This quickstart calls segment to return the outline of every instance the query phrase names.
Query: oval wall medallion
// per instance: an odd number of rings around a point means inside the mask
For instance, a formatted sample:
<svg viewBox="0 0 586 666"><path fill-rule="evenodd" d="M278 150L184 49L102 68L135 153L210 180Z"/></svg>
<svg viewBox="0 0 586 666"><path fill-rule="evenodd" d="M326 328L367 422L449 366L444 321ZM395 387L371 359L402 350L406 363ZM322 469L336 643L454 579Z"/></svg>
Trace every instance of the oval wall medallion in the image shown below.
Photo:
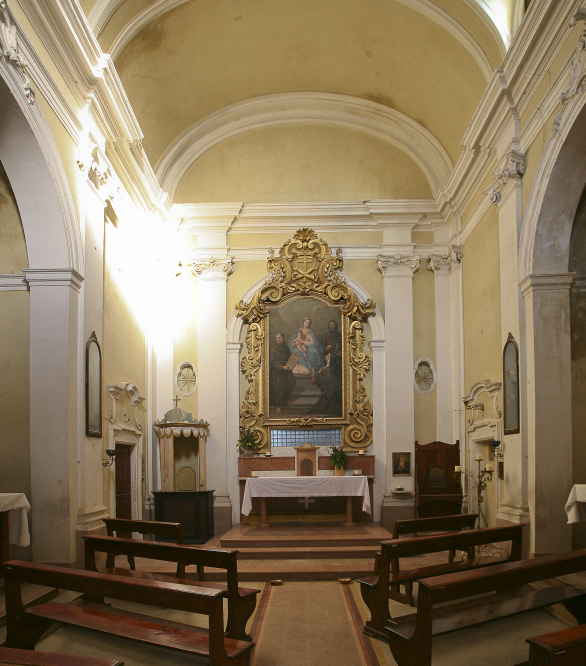
<svg viewBox="0 0 586 666"><path fill-rule="evenodd" d="M432 392L435 387L437 381L436 372L433 362L427 358L421 358L415 363L414 370L414 386L419 393L426 394Z"/></svg>
<svg viewBox="0 0 586 666"><path fill-rule="evenodd" d="M183 396L186 397L193 395L197 388L197 374L196 369L193 363L189 361L185 361L178 365L175 377L175 387L178 393Z"/></svg>

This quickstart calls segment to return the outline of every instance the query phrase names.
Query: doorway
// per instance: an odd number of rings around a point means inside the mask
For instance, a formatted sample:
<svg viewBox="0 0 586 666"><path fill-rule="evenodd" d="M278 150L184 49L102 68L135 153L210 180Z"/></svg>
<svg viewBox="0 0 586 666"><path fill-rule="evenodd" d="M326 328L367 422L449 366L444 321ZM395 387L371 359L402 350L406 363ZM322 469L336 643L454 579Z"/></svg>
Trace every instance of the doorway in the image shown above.
<svg viewBox="0 0 586 666"><path fill-rule="evenodd" d="M131 446L126 445L116 444L115 471L115 514L116 518L132 519L131 483ZM124 538L132 538L131 533L121 533L117 532L117 536Z"/></svg>

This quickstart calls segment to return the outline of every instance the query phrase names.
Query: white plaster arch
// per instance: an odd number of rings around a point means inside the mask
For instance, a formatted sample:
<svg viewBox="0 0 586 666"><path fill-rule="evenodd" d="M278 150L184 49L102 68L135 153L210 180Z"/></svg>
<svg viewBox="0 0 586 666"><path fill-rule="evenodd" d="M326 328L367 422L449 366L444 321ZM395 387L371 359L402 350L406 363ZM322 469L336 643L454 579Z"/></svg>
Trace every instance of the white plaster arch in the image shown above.
<svg viewBox="0 0 586 666"><path fill-rule="evenodd" d="M209 115L186 130L169 146L160 159L155 169L156 175L162 187L173 200L180 181L194 161L210 148L224 140L246 131L286 124L321 124L344 127L365 133L383 140L404 151L421 169L428 181L433 193L446 185L453 168L449 155L435 136L411 118L382 104L351 96L329 93L304 92L300 93L285 93L258 97L231 105Z"/></svg>
<svg viewBox="0 0 586 666"><path fill-rule="evenodd" d="M79 223L69 184L53 134L37 102L30 102L22 86L22 72L4 58L0 58L0 157L10 181L19 209L25 236L30 268L72 268L82 275L84 266L83 248Z"/></svg>
<svg viewBox="0 0 586 666"><path fill-rule="evenodd" d="M561 113L559 126L554 128L543 152L538 170L532 186L521 231L520 246L519 277L520 281L532 274L548 274L565 273L568 269L570 235L578 202L586 181L586 161L583 156L586 152L586 94L580 94L569 101Z"/></svg>

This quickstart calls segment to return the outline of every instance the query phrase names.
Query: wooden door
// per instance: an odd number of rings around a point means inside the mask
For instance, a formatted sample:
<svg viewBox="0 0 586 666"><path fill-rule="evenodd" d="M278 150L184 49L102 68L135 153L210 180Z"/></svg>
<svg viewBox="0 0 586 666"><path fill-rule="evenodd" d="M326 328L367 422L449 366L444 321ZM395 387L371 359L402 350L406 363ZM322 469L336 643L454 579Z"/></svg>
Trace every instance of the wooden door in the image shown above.
<svg viewBox="0 0 586 666"><path fill-rule="evenodd" d="M132 519L131 498L131 446L116 444L115 468L116 488L116 518ZM116 536L124 538L131 538L131 533L125 533L117 532Z"/></svg>

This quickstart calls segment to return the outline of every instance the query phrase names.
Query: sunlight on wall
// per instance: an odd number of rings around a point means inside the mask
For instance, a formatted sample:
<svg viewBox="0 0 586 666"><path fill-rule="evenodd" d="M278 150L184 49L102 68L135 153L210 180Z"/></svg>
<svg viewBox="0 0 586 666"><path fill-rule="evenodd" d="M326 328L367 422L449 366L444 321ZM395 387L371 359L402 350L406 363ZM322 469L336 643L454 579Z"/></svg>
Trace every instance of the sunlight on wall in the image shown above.
<svg viewBox="0 0 586 666"><path fill-rule="evenodd" d="M171 328L181 324L189 313L186 305L187 295L181 285L181 281L175 279L181 251L180 238L176 232L176 228L163 224L158 220L150 220L146 217L135 218L128 216L116 226L109 223L106 230L107 260L109 270L133 315L147 338L156 346L168 341Z"/></svg>
<svg viewBox="0 0 586 666"><path fill-rule="evenodd" d="M496 27L507 49L511 41L511 29L516 0L475 0L478 5L484 10Z"/></svg>

